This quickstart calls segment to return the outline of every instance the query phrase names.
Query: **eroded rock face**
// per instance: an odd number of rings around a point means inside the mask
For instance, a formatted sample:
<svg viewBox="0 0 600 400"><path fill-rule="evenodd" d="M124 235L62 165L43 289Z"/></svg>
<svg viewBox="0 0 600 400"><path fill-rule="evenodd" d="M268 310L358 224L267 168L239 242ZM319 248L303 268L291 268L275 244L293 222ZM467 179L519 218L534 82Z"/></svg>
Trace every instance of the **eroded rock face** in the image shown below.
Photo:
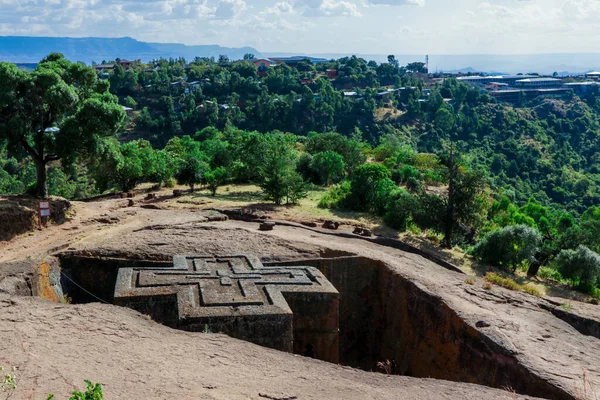
<svg viewBox="0 0 600 400"><path fill-rule="evenodd" d="M20 234L32 231L38 228L37 199L32 198L18 197L10 197L0 198L0 241L4 240L8 240ZM49 198L51 213L50 221L53 223L62 223L65 219L71 207L71 203L63 198L53 196Z"/></svg>
<svg viewBox="0 0 600 400"><path fill-rule="evenodd" d="M32 292L30 284L26 278L13 276L0 280L0 293L4 293L9 294L23 296L31 296L31 292Z"/></svg>
<svg viewBox="0 0 600 400"><path fill-rule="evenodd" d="M437 296L419 285L395 273L382 262L362 257L345 257L331 260L306 260L287 263L289 265L304 264L318 267L340 292L340 363L368 370L377 370L380 363L391 365L393 373L408 376L433 378L472 383L501 388L511 388L518 393L555 399L573 399L573 395L532 372L515 357L517 350L509 341L503 341L501 335L495 335L488 323L483 323L479 329L467 322Z"/></svg>

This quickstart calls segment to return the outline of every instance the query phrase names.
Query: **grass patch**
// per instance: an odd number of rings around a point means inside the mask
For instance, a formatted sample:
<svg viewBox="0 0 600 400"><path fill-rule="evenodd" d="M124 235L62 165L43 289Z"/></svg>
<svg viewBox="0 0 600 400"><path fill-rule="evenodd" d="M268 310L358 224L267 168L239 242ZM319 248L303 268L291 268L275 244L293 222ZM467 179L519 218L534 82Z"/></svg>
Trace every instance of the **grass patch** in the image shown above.
<svg viewBox="0 0 600 400"><path fill-rule="evenodd" d="M537 297L541 297L542 295L541 291L537 288L531 285L526 285L522 286L522 291L535 296Z"/></svg>
<svg viewBox="0 0 600 400"><path fill-rule="evenodd" d="M474 279L470 278L467 278L465 281L465 283L470 285L474 285L475 283Z"/></svg>
<svg viewBox="0 0 600 400"><path fill-rule="evenodd" d="M491 283L505 288L514 291L518 291L522 288L515 281L509 278L504 277L496 273L488 272L484 277L485 280Z"/></svg>
<svg viewBox="0 0 600 400"><path fill-rule="evenodd" d="M514 291L521 291L533 295L537 297L541 297L542 293L539 289L532 285L520 285L512 279L492 272L488 272L483 279L487 281L490 284L494 284L505 288Z"/></svg>
<svg viewBox="0 0 600 400"><path fill-rule="evenodd" d="M186 193L180 198L168 201L169 206L174 209L236 208L243 207L255 207L262 210L267 210L273 213L273 218L293 221L334 220L348 224L365 226L371 229L377 229L377 234L385 233L386 235L397 236L397 232L385 226L381 218L366 212L361 212L349 210L329 209L318 208L318 205L323 196L327 194L327 189L319 186L311 186L307 192L308 196L295 205L283 205L279 206L265 201L261 188L255 185L247 184L231 184L219 188L216 196L211 196L207 190L201 188L193 193Z"/></svg>
<svg viewBox="0 0 600 400"><path fill-rule="evenodd" d="M566 302L568 303L561 304L560 307L562 309L565 311L570 312L572 310L572 306L570 302Z"/></svg>

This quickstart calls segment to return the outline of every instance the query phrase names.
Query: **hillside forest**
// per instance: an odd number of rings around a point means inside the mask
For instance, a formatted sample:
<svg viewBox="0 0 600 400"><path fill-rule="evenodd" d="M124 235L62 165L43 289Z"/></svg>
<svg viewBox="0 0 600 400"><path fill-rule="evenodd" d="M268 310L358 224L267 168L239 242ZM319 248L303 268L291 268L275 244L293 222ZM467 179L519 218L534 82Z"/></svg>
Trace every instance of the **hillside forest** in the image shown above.
<svg viewBox="0 0 600 400"><path fill-rule="evenodd" d="M423 62L401 66L392 55L382 64L351 56L314 65L309 59L259 69L250 53L241 60L195 58L191 63L183 59L159 59L147 64L135 63L125 69L115 59L109 71L70 62L59 54L50 54L32 71L24 71L9 63L0 63L0 195L60 196L74 200L117 191L128 191L145 182L172 188L177 182L193 191L200 186L215 194L224 184L249 183L261 186L265 199L278 205L299 203L313 186L327 187L319 207L360 211L380 216L385 224L401 232L426 233L443 247L458 249L488 263L567 283L584 293L600 296L600 92L592 90L580 98L573 93L522 100L514 104L500 103L478 88L470 87L453 78L427 74Z"/></svg>

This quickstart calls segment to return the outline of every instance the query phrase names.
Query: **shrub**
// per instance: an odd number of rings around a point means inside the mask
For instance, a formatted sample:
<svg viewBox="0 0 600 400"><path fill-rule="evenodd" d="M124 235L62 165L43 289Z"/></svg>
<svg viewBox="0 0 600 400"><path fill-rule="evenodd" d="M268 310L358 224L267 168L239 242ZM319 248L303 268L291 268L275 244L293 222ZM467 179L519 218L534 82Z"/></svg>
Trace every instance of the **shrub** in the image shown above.
<svg viewBox="0 0 600 400"><path fill-rule="evenodd" d="M299 174L294 172L288 178L287 183L286 202L289 204L296 204L303 198L307 197L307 185Z"/></svg>
<svg viewBox="0 0 600 400"><path fill-rule="evenodd" d="M328 192L324 194L318 204L318 208L338 208L342 207L351 190L351 185L350 181L344 181L330 188Z"/></svg>
<svg viewBox="0 0 600 400"><path fill-rule="evenodd" d="M579 289L589 293L593 293L594 288L597 284L600 277L600 255L592 251L588 248L584 246L580 246L575 250L562 250L554 260L557 269L564 278L571 280L573 287L578 287Z"/></svg>
<svg viewBox="0 0 600 400"><path fill-rule="evenodd" d="M307 195L306 184L298 173L294 171L286 171L285 173L275 174L265 179L260 185L265 195L265 199L273 201L279 206L285 198L288 204L295 204Z"/></svg>
<svg viewBox="0 0 600 400"><path fill-rule="evenodd" d="M351 185L351 191L348 197L348 204L349 208L359 210L381 212L387 205L387 201L389 194L396 186L390 178L390 173L388 169L381 165L371 164L367 164L359 166L352 176Z"/></svg>
<svg viewBox="0 0 600 400"><path fill-rule="evenodd" d="M524 261L531 263L535 261L535 256L539 249L542 242L542 236L538 231L530 227L523 225L517 225L499 229L487 235L476 245L472 251L473 255L486 262L493 264L511 267L515 270Z"/></svg>
<svg viewBox="0 0 600 400"><path fill-rule="evenodd" d="M0 365L0 392L8 393L7 398L11 396L12 392L16 389L17 385L17 380L16 375L8 372L4 372L5 368ZM13 367L10 372L15 372L17 367Z"/></svg>
<svg viewBox="0 0 600 400"><path fill-rule="evenodd" d="M371 207L373 211L380 215L385 215L388 209L389 202L391 193L399 188L395 184L391 179L387 178L379 181L376 184L373 202Z"/></svg>
<svg viewBox="0 0 600 400"><path fill-rule="evenodd" d="M389 226L402 232L406 231L411 220L415 209L417 206L417 200L409 193L403 189L397 189L392 192L389 197L387 211L384 218L385 221Z"/></svg>
<svg viewBox="0 0 600 400"><path fill-rule="evenodd" d="M87 386L85 392L81 392L77 391L73 392L69 400L103 400L103 393L102 389L101 384L97 383L93 384L89 380L85 380ZM54 394L49 394L47 400L54 399Z"/></svg>
<svg viewBox="0 0 600 400"><path fill-rule="evenodd" d="M474 279L472 278L467 278L465 281L466 284L470 285L474 285L475 283Z"/></svg>
<svg viewBox="0 0 600 400"><path fill-rule="evenodd" d="M553 268L547 267L545 267L541 266L537 274L537 276L543 279L550 280L552 280L558 282L562 281L563 278L560 272Z"/></svg>
<svg viewBox="0 0 600 400"><path fill-rule="evenodd" d="M176 183L177 183L175 179L171 177L164 180L163 185L165 188L171 188L175 187Z"/></svg>
<svg viewBox="0 0 600 400"><path fill-rule="evenodd" d="M219 186L223 185L227 178L228 172L224 167L218 167L213 170L209 171L204 174L204 178L212 195L215 196Z"/></svg>

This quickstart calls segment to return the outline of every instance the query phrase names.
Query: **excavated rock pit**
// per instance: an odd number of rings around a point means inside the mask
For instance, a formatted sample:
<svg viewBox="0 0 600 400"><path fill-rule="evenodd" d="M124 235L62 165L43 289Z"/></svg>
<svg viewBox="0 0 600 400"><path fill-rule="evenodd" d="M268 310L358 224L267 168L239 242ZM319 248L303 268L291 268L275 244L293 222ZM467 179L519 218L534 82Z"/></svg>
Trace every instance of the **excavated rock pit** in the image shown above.
<svg viewBox="0 0 600 400"><path fill-rule="evenodd" d="M425 377L472 383L499 388L508 388L522 394L553 399L573 399L572 395L538 376L517 360L511 346L494 336L485 334L485 321L481 321L482 330L467 322L441 299L418 284L396 273L383 262L363 257L347 256L273 263L265 262L264 266L306 266L318 268L339 292L339 364L367 370L417 377ZM104 302L113 303L115 285L119 268L154 268L168 265L170 258L157 256L154 260L144 259L128 254L128 258L104 257L89 253L64 253L59 255L60 265L49 271L51 290L58 298L67 297L74 303Z"/></svg>

